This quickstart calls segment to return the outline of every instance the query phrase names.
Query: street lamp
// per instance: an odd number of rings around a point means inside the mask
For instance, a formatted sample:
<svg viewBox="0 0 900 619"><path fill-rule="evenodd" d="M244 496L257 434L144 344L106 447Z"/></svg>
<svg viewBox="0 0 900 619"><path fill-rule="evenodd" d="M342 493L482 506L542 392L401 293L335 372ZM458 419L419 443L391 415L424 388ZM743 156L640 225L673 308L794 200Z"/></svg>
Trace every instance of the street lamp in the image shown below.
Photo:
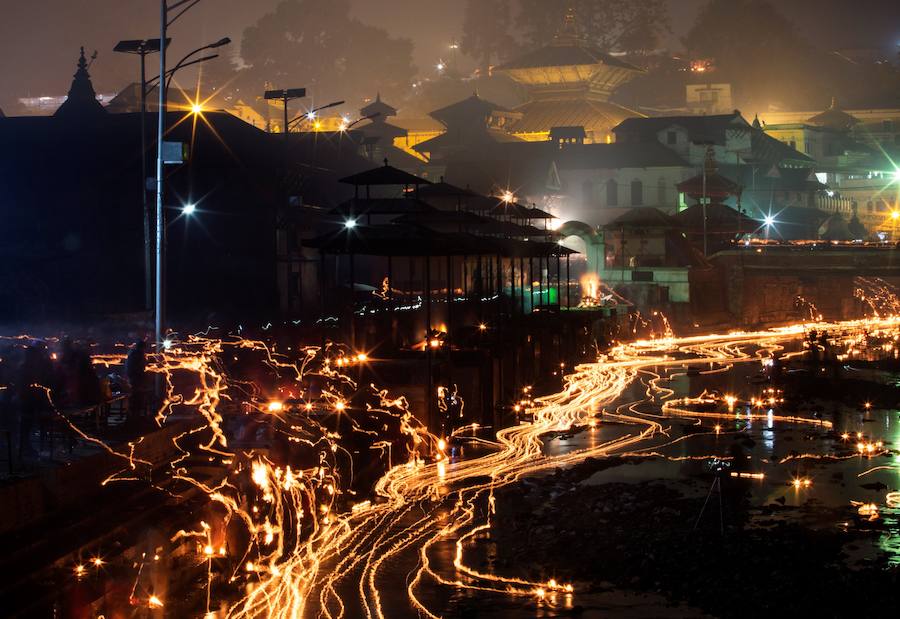
<svg viewBox="0 0 900 619"><path fill-rule="evenodd" d="M291 121L287 126L289 127L295 123L297 123L304 119L312 121L316 119L317 113L323 110L332 108L344 104L344 99L339 101L335 101L309 110L306 114Z"/></svg>
<svg viewBox="0 0 900 619"><path fill-rule="evenodd" d="M189 216L196 212L196 203L186 203L182 208L182 214Z"/></svg>
<svg viewBox="0 0 900 619"><path fill-rule="evenodd" d="M187 62L191 57L202 51L218 48L232 43L229 37L224 37L215 42L196 49L184 56L172 69L167 72L166 89L168 91L169 86L174 75L178 70L197 63L206 61L218 57L218 54L208 55L190 62Z"/></svg>
<svg viewBox="0 0 900 619"><path fill-rule="evenodd" d="M160 52L160 39L147 39L145 40L123 40L118 42L114 48L114 52L140 55L140 113L141 135L141 187L144 239L145 300L145 309L149 311L152 307L152 247L150 235L151 218L147 196L148 190L147 184L146 137L146 103L147 87L145 59L148 54ZM171 38L166 38L166 47L171 43Z"/></svg>
<svg viewBox="0 0 900 619"><path fill-rule="evenodd" d="M765 229L766 235L766 241L770 240L769 239L770 232L774 226L776 222L775 218L771 213L765 216L763 221Z"/></svg>
<svg viewBox="0 0 900 619"><path fill-rule="evenodd" d="M349 131L352 127L361 122L365 120L371 120L379 116L380 116L380 112L375 112L369 115L364 116L353 121L348 124L345 120L340 127L340 131L345 132Z"/></svg>
<svg viewBox="0 0 900 619"><path fill-rule="evenodd" d="M189 58L200 51L222 46L231 41L226 37L214 43L195 50L186 56L169 72L166 67L166 45L160 45L159 56L157 148L156 177L156 278L155 341L159 346L163 343L165 335L164 262L165 225L163 204L164 196L164 142L166 118L167 75L170 79L175 71L191 63L186 62ZM201 0L160 0L160 41L168 41L167 28ZM170 11L180 9L170 17Z"/></svg>
<svg viewBox="0 0 900 619"><path fill-rule="evenodd" d="M282 129L285 134L285 145L287 142L288 122L288 102L294 99L306 97L306 88L291 88L293 89L269 90L264 92L264 100L281 100L283 103L283 122Z"/></svg>

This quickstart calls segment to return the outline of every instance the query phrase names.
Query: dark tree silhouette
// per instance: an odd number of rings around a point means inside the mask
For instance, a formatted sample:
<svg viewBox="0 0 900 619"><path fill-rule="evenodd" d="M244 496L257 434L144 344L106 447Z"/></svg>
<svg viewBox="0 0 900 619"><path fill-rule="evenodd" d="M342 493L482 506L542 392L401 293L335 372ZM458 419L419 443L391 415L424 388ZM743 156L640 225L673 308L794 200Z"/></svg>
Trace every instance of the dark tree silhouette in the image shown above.
<svg viewBox="0 0 900 619"><path fill-rule="evenodd" d="M517 51L516 43L511 33L512 15L510 0L467 0L465 8L462 43L463 51L477 62L480 69L485 70L493 63L505 60Z"/></svg>
<svg viewBox="0 0 900 619"><path fill-rule="evenodd" d="M664 0L574 0L567 2L540 0L518 0L519 8L517 23L522 32L527 46L532 48L548 44L560 28L566 13L570 8L574 10L579 33L590 43L604 49L620 49L624 51L637 51L654 49L659 45L662 35L670 29L669 15Z"/></svg>
<svg viewBox="0 0 900 619"><path fill-rule="evenodd" d="M387 98L398 98L406 93L415 73L412 61L412 43L409 39L391 37L385 30L367 25L349 16L349 0L283 0L274 10L246 29L242 40L240 58L243 64L231 85L245 93L252 92L260 93L267 87L306 87L311 99L318 104L341 98L354 105L364 96L379 92Z"/></svg>
<svg viewBox="0 0 900 619"><path fill-rule="evenodd" d="M770 106L799 106L821 97L822 89L828 90L830 86L825 85L824 65L827 60L820 57L818 65L814 51L797 32L793 23L785 17L768 0L711 0L699 13L696 21L684 39L685 46L693 56L713 59L718 74L716 79L733 83L738 99L756 109L765 109Z"/></svg>

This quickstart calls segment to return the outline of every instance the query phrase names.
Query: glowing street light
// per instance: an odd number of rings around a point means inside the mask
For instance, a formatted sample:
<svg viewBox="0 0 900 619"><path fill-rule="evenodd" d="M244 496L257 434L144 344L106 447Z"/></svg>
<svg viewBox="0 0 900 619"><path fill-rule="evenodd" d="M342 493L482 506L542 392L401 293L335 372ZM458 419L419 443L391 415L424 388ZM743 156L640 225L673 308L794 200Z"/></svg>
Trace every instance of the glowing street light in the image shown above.
<svg viewBox="0 0 900 619"><path fill-rule="evenodd" d="M163 43L168 41L167 33L170 26L200 0L176 0L170 4L170 0L160 0L160 38L161 43L159 52L158 103L156 180L156 236L155 269L156 273L155 308L155 341L160 344L164 338L165 328L165 233L164 188L164 170L165 160L164 156L166 124L166 108L168 87L175 72L184 67L214 58L216 54L190 61L192 57L203 51L228 45L231 41L229 37L224 37L215 42L194 50L182 58L171 70L167 70L167 46Z"/></svg>
<svg viewBox="0 0 900 619"><path fill-rule="evenodd" d="M371 120L381 115L379 111L362 117L350 122L348 118L343 118L342 122L339 128L340 132L345 132L349 131L352 127L361 122L367 120Z"/></svg>
<svg viewBox="0 0 900 619"><path fill-rule="evenodd" d="M344 225L345 229L350 230L356 227L357 223L355 219L349 219L344 222Z"/></svg>
<svg viewBox="0 0 900 619"><path fill-rule="evenodd" d="M182 214L189 216L196 212L196 203L186 203L182 208Z"/></svg>
<svg viewBox="0 0 900 619"><path fill-rule="evenodd" d="M309 110L306 114L295 119L286 124L287 129L289 130L290 126L304 119L310 121L316 121L317 117L317 113L323 110L336 107L344 104L345 100L338 100Z"/></svg>
<svg viewBox="0 0 900 619"><path fill-rule="evenodd" d="M764 217L764 225L767 227L771 227L774 225L775 221L774 217L772 215L768 215Z"/></svg>

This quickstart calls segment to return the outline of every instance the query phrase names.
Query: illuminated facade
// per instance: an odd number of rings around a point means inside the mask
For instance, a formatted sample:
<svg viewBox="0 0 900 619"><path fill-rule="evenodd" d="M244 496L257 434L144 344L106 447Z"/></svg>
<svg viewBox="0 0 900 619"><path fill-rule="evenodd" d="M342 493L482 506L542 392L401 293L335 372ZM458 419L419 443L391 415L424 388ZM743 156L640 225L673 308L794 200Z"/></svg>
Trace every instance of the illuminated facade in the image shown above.
<svg viewBox="0 0 900 619"><path fill-rule="evenodd" d="M834 99L829 108L819 113L801 112L764 116L769 122L763 126L767 134L815 159L819 180L827 186L827 193L821 200L839 205L838 212L851 213L872 233L894 238L900 210L900 174L896 163L900 149L900 110L862 110L844 111Z"/></svg>

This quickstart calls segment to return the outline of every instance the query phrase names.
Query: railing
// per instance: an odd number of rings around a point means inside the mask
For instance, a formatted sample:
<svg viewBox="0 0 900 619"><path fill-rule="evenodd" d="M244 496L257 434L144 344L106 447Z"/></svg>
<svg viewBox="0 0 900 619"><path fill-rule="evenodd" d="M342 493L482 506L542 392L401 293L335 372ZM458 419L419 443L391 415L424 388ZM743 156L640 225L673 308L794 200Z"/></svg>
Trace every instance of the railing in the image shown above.
<svg viewBox="0 0 900 619"><path fill-rule="evenodd" d="M829 196L826 194L816 194L815 205L817 209L827 212L836 213L844 213L848 214L852 213L853 200L849 198L843 197L837 195Z"/></svg>

